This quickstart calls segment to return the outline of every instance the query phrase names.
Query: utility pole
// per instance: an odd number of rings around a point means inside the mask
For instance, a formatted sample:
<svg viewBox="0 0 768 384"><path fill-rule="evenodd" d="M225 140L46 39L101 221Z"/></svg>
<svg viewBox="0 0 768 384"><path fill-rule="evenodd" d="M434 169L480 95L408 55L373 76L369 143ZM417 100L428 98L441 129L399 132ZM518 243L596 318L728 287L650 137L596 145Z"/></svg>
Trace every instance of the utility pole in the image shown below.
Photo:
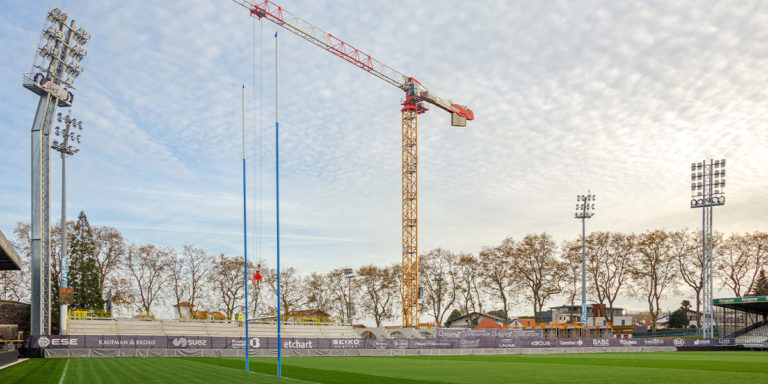
<svg viewBox="0 0 768 384"><path fill-rule="evenodd" d="M583 328L587 330L587 315L586 292L585 249L585 220L591 218L594 214L595 202L595 196L588 191L588 195L578 195L576 209L575 218L582 220L582 316L581 314Z"/></svg>
<svg viewBox="0 0 768 384"><path fill-rule="evenodd" d="M60 265L61 269L60 274L60 293L59 297L60 305L60 335L67 335L67 330L68 306L71 302L71 296L66 288L68 288L68 262L66 240L67 240L66 227L66 165L65 167L66 156L71 156L80 151L69 143L71 141L79 144L81 136L75 133L73 129L82 130L82 122L71 117L71 110L63 118L60 112L57 116L57 121L64 124L63 131L58 125L55 130L55 135L62 138L62 141L54 140L50 148L60 152L61 157L62 171L61 219L60 242Z"/></svg>
<svg viewBox="0 0 768 384"><path fill-rule="evenodd" d="M79 63L87 53L84 47L91 35L82 28L76 29L76 23L74 19L67 24L68 15L56 8L47 13L47 20L40 39L31 71L23 75L23 86L40 96L31 131L31 193L30 248L31 262L30 335L51 335L50 322L51 295L50 290L50 200L49 189L50 167L50 130L57 107L71 107L74 98L72 81L84 70Z"/></svg>
<svg viewBox="0 0 768 384"><path fill-rule="evenodd" d="M713 261L713 234L712 223L713 207L725 204L724 190L725 186L725 159L717 160L710 159L708 163L706 160L691 164L691 195L690 208L702 208L702 321L702 338L714 338L714 312L712 307L713 289L712 265Z"/></svg>

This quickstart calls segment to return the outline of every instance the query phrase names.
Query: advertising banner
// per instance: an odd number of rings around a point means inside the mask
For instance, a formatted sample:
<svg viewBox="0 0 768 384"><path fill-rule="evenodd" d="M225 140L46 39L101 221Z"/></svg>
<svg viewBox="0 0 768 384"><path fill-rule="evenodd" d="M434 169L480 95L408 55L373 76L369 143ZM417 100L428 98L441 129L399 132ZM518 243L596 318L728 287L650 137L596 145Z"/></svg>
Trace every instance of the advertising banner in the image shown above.
<svg viewBox="0 0 768 384"><path fill-rule="evenodd" d="M506 348L571 348L664 346L677 347L697 347L730 346L735 344L735 339L704 339L682 338L653 339L647 338L623 339L591 338L569 339L554 339L532 338L527 333L520 337L507 337L514 334L505 333L495 334L484 329L483 332L472 332L460 338L455 332L447 332L448 337L433 339L371 339L349 338L281 338L282 349L433 349ZM79 336L52 335L48 336L31 336L23 343L26 348L60 349L173 349L177 350L192 349L244 349L246 345L246 338L185 336L136 336L114 335L95 335ZM278 342L276 337L249 337L250 349L277 349Z"/></svg>

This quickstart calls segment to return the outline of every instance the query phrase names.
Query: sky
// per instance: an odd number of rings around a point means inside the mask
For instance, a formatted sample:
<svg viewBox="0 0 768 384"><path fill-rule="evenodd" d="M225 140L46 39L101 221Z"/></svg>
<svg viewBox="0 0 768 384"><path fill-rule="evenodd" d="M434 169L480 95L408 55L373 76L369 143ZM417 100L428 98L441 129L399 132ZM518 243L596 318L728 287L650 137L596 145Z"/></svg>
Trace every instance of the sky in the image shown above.
<svg viewBox="0 0 768 384"><path fill-rule="evenodd" d="M449 115L436 107L419 117L419 247L422 252L438 247L475 254L486 246L496 246L506 237L547 232L559 242L580 237L581 224L573 217L577 194L596 193L596 215L587 222L587 231L642 232L653 229L697 229L702 212L690 208L690 163L707 159L727 158L726 206L715 208L714 229L726 233L768 231L768 119L768 3L693 1L618 2L612 1L283 1L279 5L396 69L415 78L441 96L471 107L476 117L465 127L451 127ZM349 266L396 264L401 260L400 104L403 92L265 20L253 20L245 9L227 0L170 2L16 1L0 0L0 166L0 229L7 234L30 215L30 131L38 97L21 86L21 74L30 71L47 8L60 7L92 34L82 74L77 78L73 116L85 122L79 153L67 161L67 217L74 218L83 209L93 224L116 226L130 242L175 247L191 244L214 254L243 255L242 128L241 92L245 85L249 255L275 265L275 31L279 31L279 146L281 263L303 273ZM51 156L51 217L60 217L60 159ZM667 295L668 308L676 308L685 290ZM642 301L625 297L623 307L644 309ZM523 314L530 306L522 302L515 310Z"/></svg>

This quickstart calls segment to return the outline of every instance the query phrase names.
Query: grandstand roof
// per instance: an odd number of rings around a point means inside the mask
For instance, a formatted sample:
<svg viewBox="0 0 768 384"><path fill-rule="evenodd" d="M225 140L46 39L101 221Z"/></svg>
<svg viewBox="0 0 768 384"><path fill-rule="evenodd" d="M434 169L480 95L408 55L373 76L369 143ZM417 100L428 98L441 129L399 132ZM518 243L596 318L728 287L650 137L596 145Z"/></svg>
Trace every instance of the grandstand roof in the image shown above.
<svg viewBox="0 0 768 384"><path fill-rule="evenodd" d="M746 297L713 299L713 304L717 306L734 309L751 313L764 314L768 313L768 296L750 296Z"/></svg>
<svg viewBox="0 0 768 384"><path fill-rule="evenodd" d="M10 243L3 234L0 230L0 270L20 270L21 266L21 260L19 256Z"/></svg>

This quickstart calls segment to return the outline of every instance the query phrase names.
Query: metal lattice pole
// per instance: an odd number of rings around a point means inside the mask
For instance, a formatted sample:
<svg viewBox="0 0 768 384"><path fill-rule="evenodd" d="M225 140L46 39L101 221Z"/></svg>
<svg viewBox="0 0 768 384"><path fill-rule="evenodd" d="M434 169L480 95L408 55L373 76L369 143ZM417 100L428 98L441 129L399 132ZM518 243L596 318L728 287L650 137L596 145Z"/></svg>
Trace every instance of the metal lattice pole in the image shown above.
<svg viewBox="0 0 768 384"><path fill-rule="evenodd" d="M61 156L62 168L61 222L60 237L60 273L59 278L61 291L68 287L68 268L67 245L66 218L66 157L75 155L79 151L72 143L80 143L81 136L73 131L76 130L82 130L82 121L71 118L71 111L64 118L60 112L57 117L58 123L64 123L64 128L56 127L55 135L61 138L62 141L54 140L51 148L59 152ZM67 328L68 306L66 301L63 297L63 293L60 293L59 299L60 303L60 334L63 335L67 334Z"/></svg>
<svg viewBox="0 0 768 384"><path fill-rule="evenodd" d="M575 218L581 220L582 224L582 304L582 309L581 322L585 330L587 329L587 315L586 292L586 258L585 227L585 220L594 216L595 203L596 196L588 191L588 195L578 195L576 209Z"/></svg>
<svg viewBox="0 0 768 384"><path fill-rule="evenodd" d="M49 11L31 71L23 76L23 86L40 96L36 113L31 131L31 218L30 223L31 287L31 335L51 334L50 319L51 294L50 289L50 194L49 190L50 170L50 136L53 119L57 107L71 107L74 97L72 93L74 80L83 70L79 63L87 53L83 47L91 36L81 28L77 29L75 19L67 24L68 15L57 8Z"/></svg>
<svg viewBox="0 0 768 384"><path fill-rule="evenodd" d="M702 338L714 338L715 319L713 307L713 207L725 204L724 190L725 186L725 159L719 160L709 160L691 164L691 186L692 196L690 208L702 208L702 252L701 256L702 266L702 315Z"/></svg>

